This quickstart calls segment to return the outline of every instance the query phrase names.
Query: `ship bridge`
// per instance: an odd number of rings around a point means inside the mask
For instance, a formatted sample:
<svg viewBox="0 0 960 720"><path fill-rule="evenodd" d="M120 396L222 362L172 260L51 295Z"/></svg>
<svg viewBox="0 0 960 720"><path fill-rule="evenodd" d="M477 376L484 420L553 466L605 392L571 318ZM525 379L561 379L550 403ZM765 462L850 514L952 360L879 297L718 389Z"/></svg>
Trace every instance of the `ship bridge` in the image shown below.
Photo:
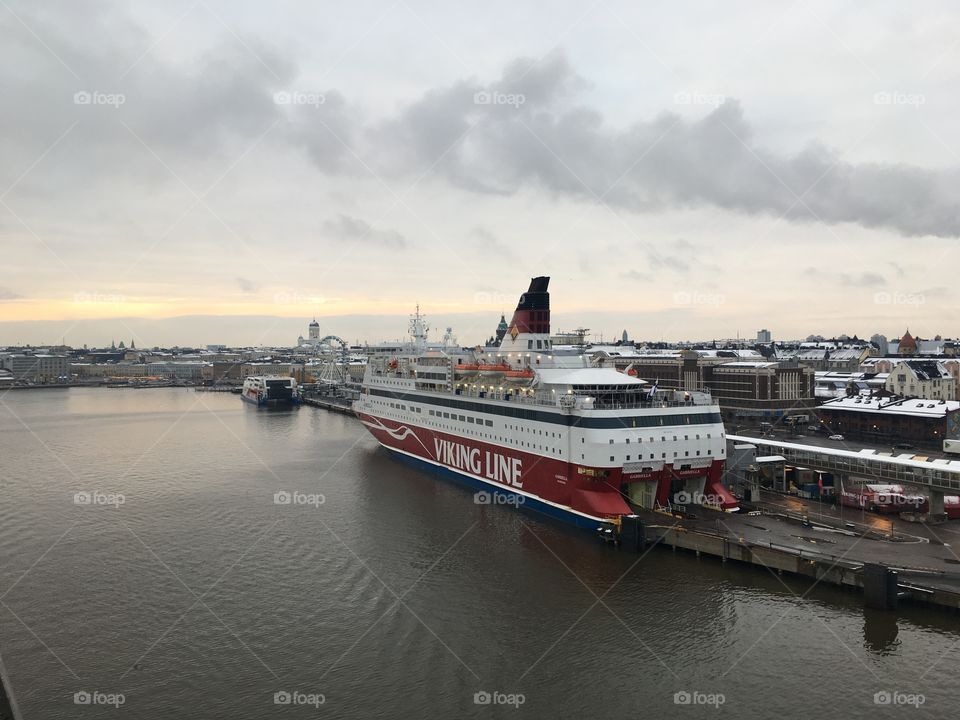
<svg viewBox="0 0 960 720"><path fill-rule="evenodd" d="M931 512L943 513L943 495L960 495L960 460L932 459L908 453L894 456L867 449L856 451L785 442L775 439L728 435L728 441L756 445L758 456L780 455L790 464L833 473L843 479L860 478L922 487L929 491Z"/></svg>

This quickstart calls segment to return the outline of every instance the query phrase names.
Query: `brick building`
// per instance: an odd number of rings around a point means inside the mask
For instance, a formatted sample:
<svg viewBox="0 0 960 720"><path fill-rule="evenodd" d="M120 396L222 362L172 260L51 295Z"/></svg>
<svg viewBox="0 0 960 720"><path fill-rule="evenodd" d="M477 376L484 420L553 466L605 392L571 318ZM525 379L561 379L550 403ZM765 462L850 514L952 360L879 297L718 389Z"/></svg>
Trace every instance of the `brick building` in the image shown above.
<svg viewBox="0 0 960 720"><path fill-rule="evenodd" d="M665 389L709 391L718 402L725 422L735 425L757 425L761 422L776 422L780 417L804 412L815 407L815 370L798 363L740 359L724 355L722 351L683 350L675 353L651 354L618 353L606 350L593 354L597 364L637 373L638 377Z"/></svg>
<svg viewBox="0 0 960 720"><path fill-rule="evenodd" d="M938 401L889 397L854 396L831 400L817 407L818 417L834 432L842 434L848 439L893 445L903 443L933 449L942 449L944 439L960 439L960 402L943 400Z"/></svg>

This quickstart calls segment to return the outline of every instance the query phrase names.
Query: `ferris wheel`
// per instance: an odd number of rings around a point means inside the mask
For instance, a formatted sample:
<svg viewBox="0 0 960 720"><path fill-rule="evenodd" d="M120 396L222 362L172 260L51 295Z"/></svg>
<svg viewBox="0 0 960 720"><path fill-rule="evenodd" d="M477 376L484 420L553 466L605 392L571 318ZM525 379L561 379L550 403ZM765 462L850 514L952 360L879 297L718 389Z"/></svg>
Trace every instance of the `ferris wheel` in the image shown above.
<svg viewBox="0 0 960 720"><path fill-rule="evenodd" d="M349 355L349 348L346 342L338 336L328 335L319 340L316 345L317 352L324 355L338 355L345 358Z"/></svg>
<svg viewBox="0 0 960 720"><path fill-rule="evenodd" d="M328 385L341 385L347 380L347 364L349 360L349 348L346 342L337 336L329 335L320 339L315 346L317 353L324 358L320 371L318 379L320 383Z"/></svg>

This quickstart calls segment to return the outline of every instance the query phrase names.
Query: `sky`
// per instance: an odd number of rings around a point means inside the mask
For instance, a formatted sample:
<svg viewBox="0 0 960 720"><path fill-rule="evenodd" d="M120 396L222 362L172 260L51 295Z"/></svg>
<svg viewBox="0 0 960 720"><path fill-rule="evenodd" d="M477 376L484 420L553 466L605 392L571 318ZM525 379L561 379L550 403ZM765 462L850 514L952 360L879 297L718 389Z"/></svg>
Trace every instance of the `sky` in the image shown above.
<svg viewBox="0 0 960 720"><path fill-rule="evenodd" d="M319 4L314 2L1 0L0 25L0 344L66 342L75 346L133 339L141 346L222 343L233 345L291 345L315 315L323 333L368 342L403 337L407 316L418 303L439 336L448 325L465 345L492 335L501 311L509 314L533 275L550 275L554 329L589 327L594 336L663 340L751 337L765 327L778 339L845 333L956 337L958 238L960 11L953 3L859 3L660 2L442 3L411 0Z"/></svg>

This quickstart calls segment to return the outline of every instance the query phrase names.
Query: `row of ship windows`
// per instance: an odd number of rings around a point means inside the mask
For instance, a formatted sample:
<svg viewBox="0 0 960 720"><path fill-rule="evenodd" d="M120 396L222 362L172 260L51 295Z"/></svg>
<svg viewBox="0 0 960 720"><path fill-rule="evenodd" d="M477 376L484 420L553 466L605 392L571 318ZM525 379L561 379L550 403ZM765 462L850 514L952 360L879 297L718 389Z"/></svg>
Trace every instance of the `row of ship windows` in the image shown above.
<svg viewBox="0 0 960 720"><path fill-rule="evenodd" d="M562 455L562 448L515 440L515 439L452 426L437 422L425 421L428 426L446 430L454 430L478 437L508 445L512 445L552 453L558 456ZM429 415L441 419L445 419L463 422L472 423L478 426L492 427L494 423L490 420L432 410L428 410ZM374 404L386 406L396 410L406 411L409 407L400 403L392 403L373 399ZM421 408L411 405L408 410L421 413ZM553 437L560 439L560 433L552 433ZM517 429L505 424L505 428ZM540 434L547 435L542 430Z"/></svg>
<svg viewBox="0 0 960 720"><path fill-rule="evenodd" d="M428 410L429 415L439 418L455 420L489 427L493 427L493 422L488 419L477 418L447 412ZM505 424L506 429L556 438L560 437L560 433L534 428L527 428L509 424ZM387 403L383 401L373 401L378 404L388 405L392 408L407 411L407 406L400 403ZM410 411L417 413L423 413L420 407L410 405ZM705 433L705 439L712 439L712 433ZM539 447L528 443L519 443L526 446L533 447ZM678 441L678 435L672 435L673 441ZM631 439L627 436L625 443L630 445ZM615 439L609 438L609 444L615 444ZM684 435L685 442L690 439L690 435ZM648 442L655 442L655 437L651 436ZM661 436L661 442L666 442L666 436ZM696 434L695 439L700 440L702 435ZM638 437L637 442L642 443L644 438ZM642 454L638 454L638 459L643 459ZM581 443L585 443L585 438L581 437ZM630 460L631 456L627 455L625 460ZM696 455L700 456L700 451L696 450ZM685 456L689 456L689 451L685 451ZM678 453L674 451L674 457L678 457ZM662 458L666 458L666 453L662 453ZM650 459L654 459L654 454L650 454ZM615 460L612 455L610 460Z"/></svg>
<svg viewBox="0 0 960 720"><path fill-rule="evenodd" d="M398 403L389 403L389 406L392 408L401 410L406 411L408 406ZM420 407L414 406L410 406L410 411L417 413L423 413ZM379 403L386 405L387 403Z"/></svg>
<svg viewBox="0 0 960 720"><path fill-rule="evenodd" d="M475 418L471 416L458 415L453 413L429 410L429 415L446 419L456 420L473 424L482 425L489 427L493 427L493 421L479 418Z"/></svg>
<svg viewBox="0 0 960 720"><path fill-rule="evenodd" d="M499 442L553 453L560 455L562 449L515 440L509 437L491 436L485 433L476 433L468 431L472 434ZM428 410L429 415L439 418L455 420L472 423L479 425L484 424L489 427L493 427L493 422L489 420L475 419L469 416L458 415L440 411ZM506 429L528 432L556 438L560 435L557 433L506 424ZM388 405L392 408L406 411L408 407L400 403L388 403L381 401L373 401L377 404ZM458 429L439 423L427 423L445 429ZM410 406L411 411L421 413L421 408L414 406ZM673 451L673 458L679 458L679 451ZM661 459L667 459L667 452L661 452ZM655 460L655 453L649 453L649 460ZM625 455L625 461L632 461L632 455ZM611 462L617 461L615 456L608 456ZM690 457L690 451L684 451L684 457ZM643 460L643 454L637 454L637 460ZM695 456L701 456L701 451L696 449ZM705 438L710 439L713 434L707 433ZM649 442L655 442L655 438L651 437ZM581 453L581 459L585 459L585 454ZM689 436L685 435L684 439L689 441ZM666 437L662 436L661 440L666 442ZM673 436L673 440L678 440L678 436ZM630 444L630 439L626 438L626 443ZM695 439L701 439L698 433ZM638 438L638 442L643 442L642 438ZM610 445L615 442L611 438ZM580 442L585 442L583 437Z"/></svg>
<svg viewBox="0 0 960 720"><path fill-rule="evenodd" d="M429 410L429 415L434 417L461 421L478 425L493 426L493 421L474 417L454 414L439 411ZM396 410L407 411L408 407L404 404L377 400L373 400L372 402L379 405L388 406ZM410 405L408 410L422 415L422 407Z"/></svg>
<svg viewBox="0 0 960 720"><path fill-rule="evenodd" d="M563 434L550 431L545 431L541 429L533 428L529 428L508 424L504 424L505 429L529 433L537 435L554 437L555 438L561 438Z"/></svg>
<svg viewBox="0 0 960 720"><path fill-rule="evenodd" d="M705 438L709 439L713 438L711 433L706 433ZM631 440L628 436L625 440L625 444L630 444ZM612 445L615 443L615 439L611 438L608 443ZM696 434L694 439L700 440L702 435ZM644 438L638 437L636 442L642 443ZM673 435L672 437L673 441L677 441L679 436ZM684 435L684 440L686 441L690 439L690 435ZM666 442L666 436L661 436L661 442ZM655 442L655 438L651 436L648 442ZM581 439L583 443L583 438L581 438Z"/></svg>
<svg viewBox="0 0 960 720"><path fill-rule="evenodd" d="M667 459L667 452L661 452L661 459ZM655 459L655 454L650 452L649 457L650 461ZM642 454L637 454L637 460L640 461L644 459ZM673 451L673 458L678 458L679 456L677 451ZM684 451L684 457L690 457L690 451ZM631 455L626 455L624 460L629 461L632 459ZM695 456L701 456L701 451L696 449ZM610 456L610 461L615 461L615 456ZM584 456L582 453L581 457L583 460Z"/></svg>

